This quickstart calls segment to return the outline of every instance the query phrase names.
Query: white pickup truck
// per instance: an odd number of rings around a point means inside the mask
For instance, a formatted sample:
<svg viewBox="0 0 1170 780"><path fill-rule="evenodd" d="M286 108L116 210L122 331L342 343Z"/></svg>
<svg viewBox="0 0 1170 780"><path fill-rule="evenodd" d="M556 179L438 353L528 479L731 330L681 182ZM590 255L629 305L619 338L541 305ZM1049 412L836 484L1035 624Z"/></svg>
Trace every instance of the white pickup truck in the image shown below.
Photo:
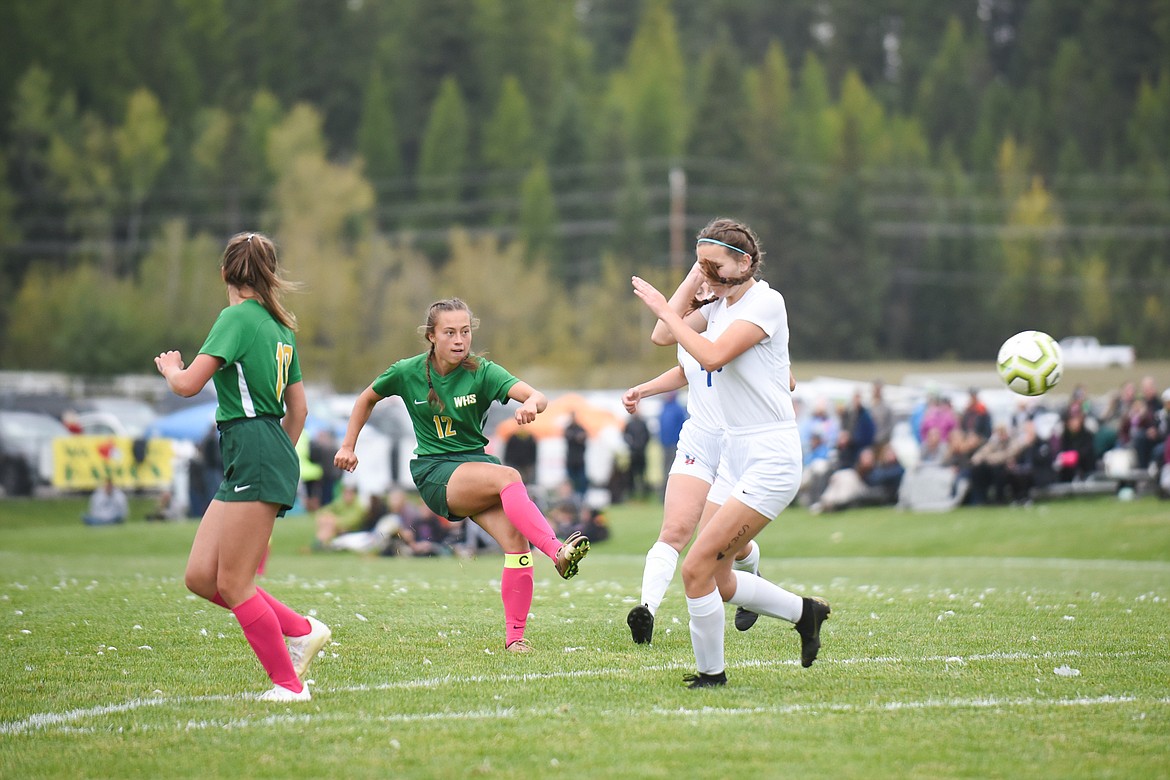
<svg viewBox="0 0 1170 780"><path fill-rule="evenodd" d="M1102 345L1096 337L1088 336L1071 336L1063 338L1059 342L1065 367L1120 367L1131 366L1135 361L1135 348L1128 345Z"/></svg>

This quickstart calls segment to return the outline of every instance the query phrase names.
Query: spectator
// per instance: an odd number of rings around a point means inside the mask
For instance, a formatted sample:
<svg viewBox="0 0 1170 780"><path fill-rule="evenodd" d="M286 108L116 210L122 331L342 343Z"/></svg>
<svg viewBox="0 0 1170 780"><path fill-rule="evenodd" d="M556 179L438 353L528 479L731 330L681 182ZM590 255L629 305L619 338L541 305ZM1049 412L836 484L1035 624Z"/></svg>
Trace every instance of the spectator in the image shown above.
<svg viewBox="0 0 1170 780"><path fill-rule="evenodd" d="M841 415L841 432L847 435L839 439L838 456L842 464L853 464L861 450L873 446L875 437L875 426L869 410L864 406L861 391L856 389L849 405L843 408Z"/></svg>
<svg viewBox="0 0 1170 780"><path fill-rule="evenodd" d="M85 525L96 526L119 524L124 523L128 515L128 501L124 492L107 477L102 485L95 489L89 500L88 508L82 519Z"/></svg>
<svg viewBox="0 0 1170 780"><path fill-rule="evenodd" d="M919 426L919 441L926 441L932 430L937 431L940 441L948 441L950 433L958 424L958 420L949 397L935 394L929 398Z"/></svg>
<svg viewBox="0 0 1170 780"><path fill-rule="evenodd" d="M582 501L589 485L586 469L586 451L588 434L578 421L574 412L570 412L569 420L564 430L564 435L566 443L566 469L574 491Z"/></svg>
<svg viewBox="0 0 1170 780"><path fill-rule="evenodd" d="M898 491L904 471L892 448L883 448L879 462L879 455L872 446L859 451L855 467L836 470L830 477L827 485L818 502L810 505L809 509L814 514L830 511L838 511L861 504L893 504L897 499Z"/></svg>
<svg viewBox="0 0 1170 780"><path fill-rule="evenodd" d="M397 553L404 556L431 557L448 554L452 551L446 544L448 534L449 524L428 508L420 507L407 515L398 532L398 536L401 542L397 548Z"/></svg>
<svg viewBox="0 0 1170 780"><path fill-rule="evenodd" d="M1014 456L1007 462L1007 483L1014 501L1018 503L1028 502L1032 488L1045 486L1052 483L1054 477L1051 443L1037 434L1034 421L1029 419L1024 421L1017 435L1017 442Z"/></svg>
<svg viewBox="0 0 1170 780"><path fill-rule="evenodd" d="M173 495L171 491L165 489L159 493L156 504L145 516L145 520L150 521L167 521L179 519L180 515L179 507L175 503L173 499Z"/></svg>
<svg viewBox="0 0 1170 780"><path fill-rule="evenodd" d="M671 391L665 395L659 418L658 435L659 441L663 449L664 467L663 486L669 474L669 470L675 459L679 438L683 424L689 415L685 407L678 399L677 392Z"/></svg>
<svg viewBox="0 0 1170 780"><path fill-rule="evenodd" d="M1138 398L1132 403L1125 427L1123 435L1119 436L1119 444L1131 448L1135 454L1138 469L1147 469L1153 454L1153 450L1157 437L1157 423L1155 414L1143 398Z"/></svg>
<svg viewBox="0 0 1170 780"><path fill-rule="evenodd" d="M995 425L991 438L974 452L971 459L971 481L966 503L973 505L979 505L987 503L1006 503L1008 492L1008 465L1016 455L1023 441L1019 438L1013 439L1010 429L1004 424Z"/></svg>
<svg viewBox="0 0 1170 780"><path fill-rule="evenodd" d="M894 416L892 410L884 399L884 383L880 379L874 381L872 385L872 398L869 410L874 426L874 437L873 442L876 447L880 448L888 445L891 439L894 423Z"/></svg>
<svg viewBox="0 0 1170 780"><path fill-rule="evenodd" d="M820 433L812 432L808 445L803 448L803 465L801 486L797 496L802 505L808 506L816 502L824 490L833 467L833 453L828 443L822 439Z"/></svg>
<svg viewBox="0 0 1170 780"><path fill-rule="evenodd" d="M630 415L623 432L623 438L629 449L628 478L629 495L635 500L643 500L649 496L649 487L646 480L646 452L650 437L650 431L645 421L637 411Z"/></svg>
<svg viewBox="0 0 1170 780"><path fill-rule="evenodd" d="M522 481L528 484L536 484L536 468L538 452L537 441L525 427L518 427L514 433L508 438L503 451L503 464L516 469L519 473Z"/></svg>
<svg viewBox="0 0 1170 780"><path fill-rule="evenodd" d="M1059 436L1056 459L1057 480L1061 482L1070 482L1076 480L1083 480L1096 469L1094 437L1084 426L1084 415L1072 412L1068 417Z"/></svg>
<svg viewBox="0 0 1170 780"><path fill-rule="evenodd" d="M360 502L356 485L345 485L340 496L317 511L315 517L316 532L315 537L315 546L319 549L330 549L335 538L341 534L353 532L360 530L366 509Z"/></svg>
<svg viewBox="0 0 1170 780"><path fill-rule="evenodd" d="M341 476L341 471L333 464L333 456L338 446L336 434L327 426L317 431L309 443L308 459L316 467L315 472L319 470L319 475L316 480L306 483L306 507L312 511L333 501L335 497L336 485Z"/></svg>
<svg viewBox="0 0 1170 780"><path fill-rule="evenodd" d="M831 447L837 442L840 426L837 418L829 414L827 401L822 398L817 398L814 403L812 412L804 422L801 430L802 446L808 448L813 434L818 434L822 442L826 443Z"/></svg>
<svg viewBox="0 0 1170 780"><path fill-rule="evenodd" d="M352 530L337 534L328 544L328 549L334 550L385 554L399 530L402 522L399 515L390 508L395 500L392 493L389 501L380 494L375 493L369 496L366 506L355 526Z"/></svg>
<svg viewBox="0 0 1170 780"><path fill-rule="evenodd" d="M941 465L949 459L949 451L947 442L943 439L939 428L930 428L926 432L920 447L919 463L926 465Z"/></svg>

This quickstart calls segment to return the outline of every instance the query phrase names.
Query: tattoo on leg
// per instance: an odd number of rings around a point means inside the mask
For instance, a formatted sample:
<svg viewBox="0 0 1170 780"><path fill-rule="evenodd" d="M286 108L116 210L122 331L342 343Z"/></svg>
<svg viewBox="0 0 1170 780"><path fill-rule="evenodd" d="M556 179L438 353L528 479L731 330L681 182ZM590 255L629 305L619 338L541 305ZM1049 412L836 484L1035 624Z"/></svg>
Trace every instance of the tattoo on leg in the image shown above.
<svg viewBox="0 0 1170 780"><path fill-rule="evenodd" d="M749 528L748 524L744 524L736 535L732 539L724 549L717 554L717 560L721 560L734 548L747 532Z"/></svg>

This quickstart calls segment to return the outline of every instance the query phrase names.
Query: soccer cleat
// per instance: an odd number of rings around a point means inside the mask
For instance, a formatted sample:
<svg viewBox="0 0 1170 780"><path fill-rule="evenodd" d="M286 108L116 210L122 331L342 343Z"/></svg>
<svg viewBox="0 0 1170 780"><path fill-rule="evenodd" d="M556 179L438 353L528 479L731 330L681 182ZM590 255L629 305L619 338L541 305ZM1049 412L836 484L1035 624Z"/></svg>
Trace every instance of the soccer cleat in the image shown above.
<svg viewBox="0 0 1170 780"><path fill-rule="evenodd" d="M688 675L683 678L686 683L688 688L693 689L711 687L725 686L728 681L724 670L716 674L710 674L700 673Z"/></svg>
<svg viewBox="0 0 1170 780"><path fill-rule="evenodd" d="M734 623L736 629L742 632L749 630L755 624L759 617L758 613L752 611L740 606L735 610Z"/></svg>
<svg viewBox="0 0 1170 780"><path fill-rule="evenodd" d="M296 692L277 684L271 689L257 696L257 700L271 702L294 702L311 701L311 696L308 684L303 685L301 692Z"/></svg>
<svg viewBox="0 0 1170 780"><path fill-rule="evenodd" d="M801 640L801 663L804 668L810 667L817 657L820 646L820 634L821 624L828 619L831 612L830 605L824 600L818 597L804 597L802 613L794 628L799 633Z"/></svg>
<svg viewBox="0 0 1170 780"><path fill-rule="evenodd" d="M533 648L532 647L525 638L519 638L506 645L506 650L513 653L520 653L522 654L532 652Z"/></svg>
<svg viewBox="0 0 1170 780"><path fill-rule="evenodd" d="M554 562L556 569L562 578L567 580L575 576L578 572L578 564L590 550L590 544L589 539L579 532L572 532L557 551L557 555Z"/></svg>
<svg viewBox="0 0 1170 780"><path fill-rule="evenodd" d="M633 641L637 644L651 644L654 627L654 616L646 604L639 604L628 613L627 622L631 631Z"/></svg>
<svg viewBox="0 0 1170 780"><path fill-rule="evenodd" d="M331 630L325 624L310 615L307 619L310 623L311 629L308 634L297 637L287 637L289 652L294 668L299 678L303 678L311 662L331 638Z"/></svg>

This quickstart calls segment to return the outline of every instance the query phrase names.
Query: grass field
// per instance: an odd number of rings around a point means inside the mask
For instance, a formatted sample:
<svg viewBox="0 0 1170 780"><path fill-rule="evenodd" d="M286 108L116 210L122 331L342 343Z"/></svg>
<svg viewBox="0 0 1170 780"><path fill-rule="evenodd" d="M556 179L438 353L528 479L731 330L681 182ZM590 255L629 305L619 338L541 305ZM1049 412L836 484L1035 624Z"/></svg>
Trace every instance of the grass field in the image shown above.
<svg viewBox="0 0 1170 780"><path fill-rule="evenodd" d="M680 583L675 582L660 613L653 646L632 646L624 618L637 597L644 552L657 534L659 505L631 505L610 510L615 539L595 546L577 579L564 583L541 558L528 634L536 652L520 657L503 652L498 559L396 559L302 553L312 531L304 516L280 521L265 588L333 626L334 642L312 668L314 699L306 705L261 704L250 697L269 686L231 614L186 594L181 573L195 524L133 524L111 528L82 528L80 501L0 502L0 777L538 777L1143 778L1170 777L1170 505L1150 497L1128 502L1100 498L919 516L882 508L815 517L793 508L762 535L764 573L795 592L822 595L834 605L820 658L810 670L799 667L797 636L789 625L765 619L744 635L727 626L728 687L687 691L681 677L694 668Z"/></svg>

